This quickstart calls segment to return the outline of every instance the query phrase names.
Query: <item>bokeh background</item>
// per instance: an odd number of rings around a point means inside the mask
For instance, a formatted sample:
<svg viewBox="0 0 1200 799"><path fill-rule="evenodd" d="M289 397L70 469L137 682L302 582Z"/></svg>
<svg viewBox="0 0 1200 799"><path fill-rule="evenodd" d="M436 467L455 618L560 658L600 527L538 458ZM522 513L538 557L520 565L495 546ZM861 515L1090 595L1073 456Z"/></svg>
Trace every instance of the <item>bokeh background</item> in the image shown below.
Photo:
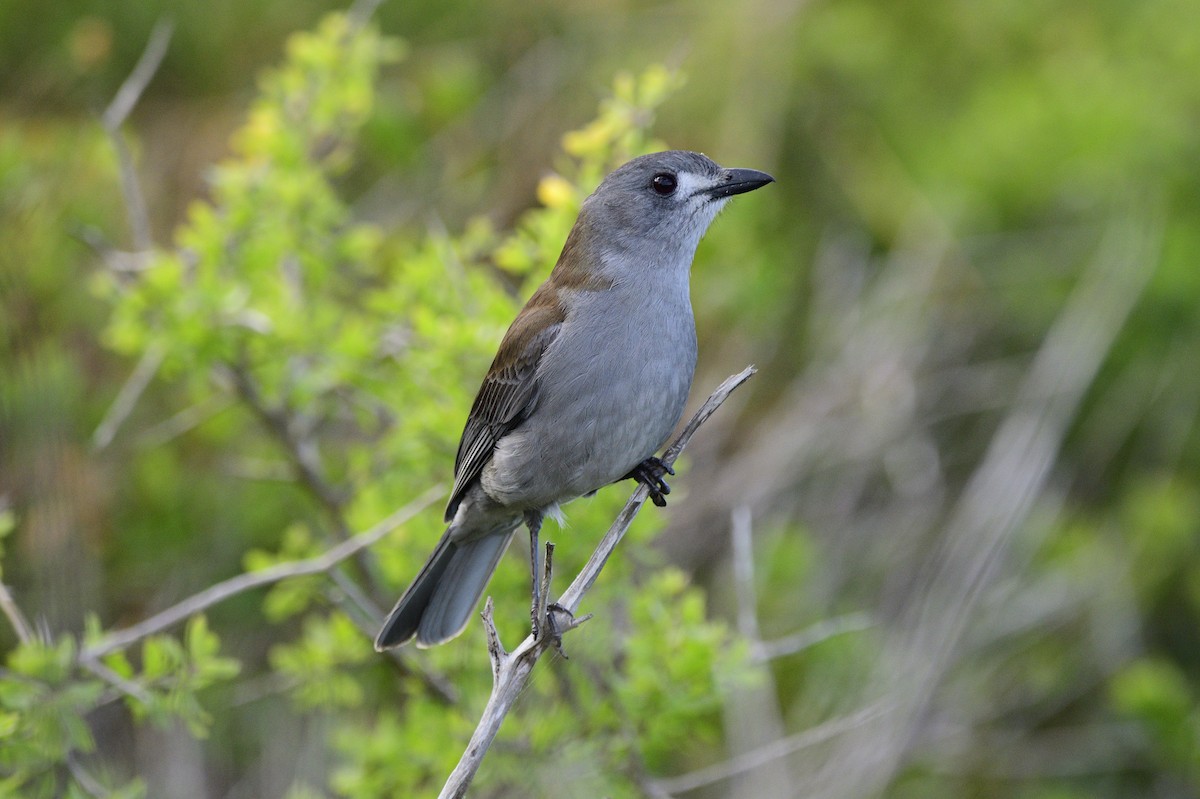
<svg viewBox="0 0 1200 799"><path fill-rule="evenodd" d="M373 383L340 373L331 382L385 393L408 381L420 389L373 410L383 430L418 421L437 433L372 461L362 418L316 411L323 469L360 491L340 512L358 530L449 473L459 425L507 318L550 266L572 213L553 190L588 183L623 144L591 155L563 136L586 127L620 75L659 75L663 98L623 122L662 143L775 174L777 184L732 203L701 246L692 283L702 350L693 401L751 361L761 370L693 441L666 512L648 508L620 556L633 560L565 662L546 665L478 795L1190 797L1200 792L1200 216L1200 3L1185 1L832 0L659 2L382 2L370 24L397 43L371 80L374 94L328 182L340 225L368 228L378 246L335 251L346 262L455 264L429 279L487 301L449 302L434 322L452 331L454 361L400 360ZM152 251L183 253L197 240L176 237L195 203L233 204L217 164L256 156L235 138L264 90L263 70L284 63L287 38L343 6L310 0L216 0L207 4L8 0L0 5L0 510L4 583L38 641L69 641L89 623L118 630L249 566L248 550L302 556L339 525L269 418L259 413L223 351L195 358L155 351L155 328L114 330L120 291L148 269L102 115L163 18L174 24L163 61L121 129L143 193ZM64 657L57 677L30 664L10 610L0 632L7 700L0 715L0 759L15 795L138 795L184 797L433 795L467 737L489 686L482 632L473 628L447 652L404 654L404 664L373 662L365 631L336 625L337 601L318 606L326 648L363 651L352 660L314 665L313 623L252 592L208 610L208 625L241 672L170 690L179 707L139 714L138 695ZM437 534L437 508L359 563L367 608L387 606ZM625 492L612 487L555 536L582 560ZM677 628L710 646L699 655L630 637L636 628ZM511 617L519 623L523 560L516 546L492 592L513 594ZM62 701L59 721L29 732L27 699ZM107 667L156 690L149 652ZM665 617L620 596L631 591L682 597ZM430 462L406 484L368 491L406 459ZM430 672L478 682L447 699ZM371 273L358 287L409 279L399 266ZM300 696L308 673L343 692ZM554 716L549 704L573 708L577 726ZM94 678L96 695L65 693Z"/></svg>

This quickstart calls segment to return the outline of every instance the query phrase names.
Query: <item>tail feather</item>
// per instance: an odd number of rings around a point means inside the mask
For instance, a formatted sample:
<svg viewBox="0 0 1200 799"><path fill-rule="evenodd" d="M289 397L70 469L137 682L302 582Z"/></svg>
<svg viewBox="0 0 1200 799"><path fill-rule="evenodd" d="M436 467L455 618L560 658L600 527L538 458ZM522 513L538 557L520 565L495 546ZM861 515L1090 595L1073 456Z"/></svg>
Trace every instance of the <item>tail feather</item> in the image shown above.
<svg viewBox="0 0 1200 799"><path fill-rule="evenodd" d="M488 535L470 541L454 544L456 550L437 585L422 617L417 632L417 646L424 647L440 644L460 634L467 624L512 537L512 529L505 533Z"/></svg>
<svg viewBox="0 0 1200 799"><path fill-rule="evenodd" d="M466 625L514 533L519 521L467 540L452 540L450 529L445 533L418 575L396 604L375 641L375 648L380 651L406 642L415 636L419 647L433 646L457 636Z"/></svg>

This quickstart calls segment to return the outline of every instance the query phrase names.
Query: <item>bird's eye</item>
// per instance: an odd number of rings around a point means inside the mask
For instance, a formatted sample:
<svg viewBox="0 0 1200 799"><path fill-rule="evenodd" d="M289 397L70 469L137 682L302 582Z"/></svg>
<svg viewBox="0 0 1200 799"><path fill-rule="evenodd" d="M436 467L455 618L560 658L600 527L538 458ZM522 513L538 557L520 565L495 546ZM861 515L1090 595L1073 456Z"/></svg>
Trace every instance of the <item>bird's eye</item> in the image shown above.
<svg viewBox="0 0 1200 799"><path fill-rule="evenodd" d="M677 181L675 176L669 173L658 173L653 178L651 182L651 186L654 191L661 196L669 196L675 192L677 185Z"/></svg>

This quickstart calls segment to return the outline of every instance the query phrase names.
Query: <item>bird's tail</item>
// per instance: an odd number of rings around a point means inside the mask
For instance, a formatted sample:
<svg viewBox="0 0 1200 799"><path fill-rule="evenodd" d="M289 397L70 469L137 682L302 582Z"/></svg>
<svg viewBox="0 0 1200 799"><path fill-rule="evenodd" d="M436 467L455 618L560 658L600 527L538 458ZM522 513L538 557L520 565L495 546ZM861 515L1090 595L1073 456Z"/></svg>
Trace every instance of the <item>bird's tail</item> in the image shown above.
<svg viewBox="0 0 1200 799"><path fill-rule="evenodd" d="M415 636L419 647L429 647L445 642L462 632L520 522L519 516L510 523L466 540L451 540L452 529L447 530L417 576L390 613L375 641L377 651L403 644Z"/></svg>

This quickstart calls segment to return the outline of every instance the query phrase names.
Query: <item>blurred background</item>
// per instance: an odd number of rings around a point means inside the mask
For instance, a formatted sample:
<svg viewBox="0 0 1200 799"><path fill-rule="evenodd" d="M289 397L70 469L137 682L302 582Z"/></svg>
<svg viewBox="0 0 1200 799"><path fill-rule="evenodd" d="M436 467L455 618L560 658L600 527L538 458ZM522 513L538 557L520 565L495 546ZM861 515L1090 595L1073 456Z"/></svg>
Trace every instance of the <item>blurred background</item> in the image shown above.
<svg viewBox="0 0 1200 799"><path fill-rule="evenodd" d="M377 72L373 104L333 185L349 219L400 240L460 236L478 216L503 233L545 199L546 176L568 170L562 137L588 124L619 73L662 64L684 77L652 118L657 141L774 174L778 184L733 203L702 243L692 277L701 348L693 407L724 377L753 362L761 370L694 439L668 508L638 542L686 575L742 652L740 678L719 687L707 749L685 756L646 756L618 787L529 789L531 795L1185 797L1200 795L1200 201L1200 3L1181 0L1023 2L930 0L749 0L745 2L446 2L380 4L371 21L404 52ZM279 549L283 527L318 514L279 456L237 450L238 426L220 415L238 392L185 402L186 367L163 373L104 337L112 309L94 283L105 266L137 249L113 147L99 119L164 17L175 26L161 64L125 124L155 248L170 248L193 202L212 199L214 173L259 91L261 70L283 62L286 38L344 6L312 0L215 0L207 4L8 0L0 6L0 510L7 522L3 578L36 636L82 633L89 613L106 629L126 626L244 568L247 549ZM235 685L202 701L216 732L206 740L181 727L140 724L111 702L84 716L93 733L90 770L140 781L148 796L376 795L345 775L322 712L292 708L269 653L300 626L265 622L251 593L211 609L209 624L243 665ZM503 323L483 330L446 410L448 429L460 424ZM483 647L473 631L453 662L487 681ZM468 261L464 268L522 298L533 284ZM480 701L456 707L452 741L465 742ZM399 590L425 542L384 583ZM528 795L501 778L478 795ZM3 624L0 647L13 653L20 634ZM449 480L453 449L429 477ZM508 585L522 584L514 552ZM611 762L591 752L597 774Z"/></svg>

